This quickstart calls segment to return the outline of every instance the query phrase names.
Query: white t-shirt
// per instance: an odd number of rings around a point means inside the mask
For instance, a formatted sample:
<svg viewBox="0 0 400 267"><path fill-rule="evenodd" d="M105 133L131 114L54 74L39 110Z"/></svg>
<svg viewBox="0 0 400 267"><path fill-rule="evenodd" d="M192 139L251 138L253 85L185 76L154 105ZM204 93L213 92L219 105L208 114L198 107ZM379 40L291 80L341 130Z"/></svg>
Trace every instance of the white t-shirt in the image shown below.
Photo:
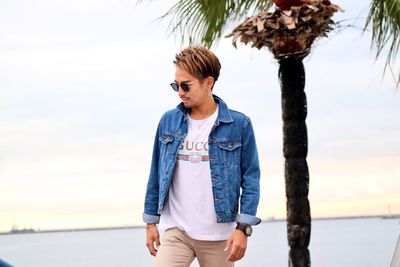
<svg viewBox="0 0 400 267"><path fill-rule="evenodd" d="M218 107L215 112L208 118L200 120L195 120L189 117L188 134L179 147L174 174L169 191L169 197L160 219L159 228L165 230L172 228L177 228L187 233L191 238L199 240L226 240L232 232L236 225L234 222L228 223L217 223L213 198L211 176L208 148L208 140L210 132L216 120L218 113Z"/></svg>

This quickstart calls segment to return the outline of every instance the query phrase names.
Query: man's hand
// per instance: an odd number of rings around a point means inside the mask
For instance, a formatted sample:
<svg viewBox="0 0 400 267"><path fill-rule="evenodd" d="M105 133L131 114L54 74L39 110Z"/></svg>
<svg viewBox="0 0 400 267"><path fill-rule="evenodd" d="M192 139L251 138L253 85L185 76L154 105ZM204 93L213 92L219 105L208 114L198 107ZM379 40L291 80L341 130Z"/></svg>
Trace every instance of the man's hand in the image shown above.
<svg viewBox="0 0 400 267"><path fill-rule="evenodd" d="M231 252L227 259L229 261L234 262L241 259L245 254L245 253L247 246L247 239L248 237L240 230L235 229L231 235L228 240L224 251L230 250L228 249L232 246Z"/></svg>
<svg viewBox="0 0 400 267"><path fill-rule="evenodd" d="M151 255L156 256L158 248L160 245L159 232L156 225L154 224L147 224L146 229L146 245Z"/></svg>

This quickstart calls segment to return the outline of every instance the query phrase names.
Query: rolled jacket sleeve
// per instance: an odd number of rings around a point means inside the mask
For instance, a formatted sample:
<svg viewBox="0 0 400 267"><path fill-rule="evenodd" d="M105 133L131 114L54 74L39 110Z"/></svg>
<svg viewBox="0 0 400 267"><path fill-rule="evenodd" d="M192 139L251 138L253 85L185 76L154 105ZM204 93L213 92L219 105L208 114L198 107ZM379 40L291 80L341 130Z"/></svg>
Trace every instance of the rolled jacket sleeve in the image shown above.
<svg viewBox="0 0 400 267"><path fill-rule="evenodd" d="M241 165L241 186L242 192L240 198L240 214L237 215L236 220L241 223L245 223L251 225L256 225L260 223L261 219L255 216L256 214L260 196L260 188L259 184L260 178L260 170L258 154L255 137L251 121L248 117L243 124L242 144Z"/></svg>

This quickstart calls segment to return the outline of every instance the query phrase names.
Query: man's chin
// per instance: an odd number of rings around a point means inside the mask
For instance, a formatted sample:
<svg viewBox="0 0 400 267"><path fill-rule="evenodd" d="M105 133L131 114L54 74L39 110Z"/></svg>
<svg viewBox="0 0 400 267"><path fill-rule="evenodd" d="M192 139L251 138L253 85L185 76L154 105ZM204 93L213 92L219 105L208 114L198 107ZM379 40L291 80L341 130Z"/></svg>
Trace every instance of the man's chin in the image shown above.
<svg viewBox="0 0 400 267"><path fill-rule="evenodd" d="M192 104L183 102L183 103L186 109L187 107L188 109L192 107Z"/></svg>

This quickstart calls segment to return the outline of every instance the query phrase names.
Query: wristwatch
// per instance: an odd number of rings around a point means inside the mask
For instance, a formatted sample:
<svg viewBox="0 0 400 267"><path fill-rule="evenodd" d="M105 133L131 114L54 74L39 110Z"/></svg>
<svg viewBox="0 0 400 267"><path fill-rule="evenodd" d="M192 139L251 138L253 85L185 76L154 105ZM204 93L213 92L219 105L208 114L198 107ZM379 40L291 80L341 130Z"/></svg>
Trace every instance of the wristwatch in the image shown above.
<svg viewBox="0 0 400 267"><path fill-rule="evenodd" d="M246 224L238 223L237 224L236 229L241 230L245 235L249 237L251 236L253 231L251 226Z"/></svg>

